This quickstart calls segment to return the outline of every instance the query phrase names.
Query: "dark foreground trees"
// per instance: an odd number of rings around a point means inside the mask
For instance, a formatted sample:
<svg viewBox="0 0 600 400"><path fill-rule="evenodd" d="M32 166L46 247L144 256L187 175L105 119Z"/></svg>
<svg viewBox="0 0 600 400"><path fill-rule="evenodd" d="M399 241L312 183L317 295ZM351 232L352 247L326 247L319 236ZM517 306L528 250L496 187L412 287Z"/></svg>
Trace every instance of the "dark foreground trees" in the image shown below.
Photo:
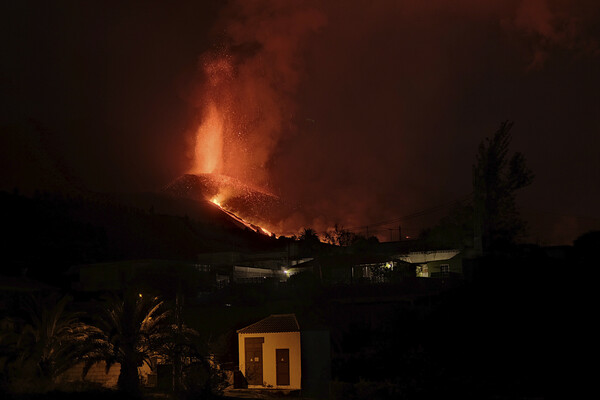
<svg viewBox="0 0 600 400"><path fill-rule="evenodd" d="M473 168L473 177L475 249L486 251L504 247L513 243L525 231L525 223L520 216L516 204L515 192L525 187L532 183L534 175L527 166L524 157L519 151L509 156L509 146L512 138L510 133L513 123L505 120L493 136L480 143Z"/></svg>
<svg viewBox="0 0 600 400"><path fill-rule="evenodd" d="M15 386L26 388L33 391L51 387L57 377L75 364L87 352L87 341L96 329L80 321L81 314L68 311L66 308L71 299L66 296L51 295L43 297L39 295L33 295L22 298L22 309L24 313L21 317L13 318L6 318L0 331L0 345L1 371L9 388Z"/></svg>
<svg viewBox="0 0 600 400"><path fill-rule="evenodd" d="M106 362L106 373L116 364L121 365L117 384L120 391L128 395L140 395L140 380L137 369L143 365L153 366L153 358L158 357L165 363L173 365L173 390L187 390L183 377L185 364L204 361L197 348L197 332L183 323L180 308L168 306L156 297L140 294L135 291L129 290L122 294L113 294L98 304L94 313L90 305L85 306L91 313L76 313L68 310L70 298L53 295L43 297L28 295L19 300L21 312L0 319L0 393L45 393L62 387L60 376L76 364L84 362L83 379L95 363Z"/></svg>
<svg viewBox="0 0 600 400"><path fill-rule="evenodd" d="M534 175L526 164L525 158L520 152L509 155L509 148L512 138L510 133L513 123L505 121L494 134L480 143L472 169L473 201L459 203L438 225L424 232L422 236L434 246L459 248L472 247L479 254L501 249L505 249L515 243L525 232L526 225L519 213L516 203L516 192L532 183Z"/></svg>
<svg viewBox="0 0 600 400"><path fill-rule="evenodd" d="M162 308L163 303L155 297L144 296L130 290L122 296L113 295L109 299L103 310L97 317L95 325L97 329L88 342L89 350L85 357L84 376L94 364L105 361L108 370L116 363L120 364L120 374L118 380L118 388L127 393L136 395L139 391L139 384L138 367L145 363L149 365L152 357L160 354L168 335L168 320L170 312Z"/></svg>
<svg viewBox="0 0 600 400"><path fill-rule="evenodd" d="M120 364L120 372L117 384L119 390L136 396L139 392L139 381L138 368L144 364L151 366L153 357L159 357L174 366L173 390L181 390L181 379L183 359L195 359L200 358L193 341L198 334L182 322L180 308L170 309L158 298L128 290L124 294L111 296L96 319L94 335L89 338L89 347L84 359L84 376L95 363L105 362L107 370L117 363Z"/></svg>

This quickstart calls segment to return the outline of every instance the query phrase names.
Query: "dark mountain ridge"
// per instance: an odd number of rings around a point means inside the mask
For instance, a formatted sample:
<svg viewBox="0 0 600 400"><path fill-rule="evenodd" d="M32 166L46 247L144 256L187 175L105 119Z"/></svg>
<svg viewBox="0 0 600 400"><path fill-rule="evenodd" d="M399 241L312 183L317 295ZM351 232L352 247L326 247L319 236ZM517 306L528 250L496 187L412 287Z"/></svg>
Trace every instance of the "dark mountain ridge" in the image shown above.
<svg viewBox="0 0 600 400"><path fill-rule="evenodd" d="M0 213L4 240L1 246L4 261L1 273L5 275L17 275L24 274L49 282L60 281L63 272L73 265L108 261L149 258L194 261L199 253L224 251L264 249L273 245L273 239L247 229L210 202L176 198L153 193L117 194L94 194L72 197L57 194L39 193L30 198L14 193L0 192Z"/></svg>

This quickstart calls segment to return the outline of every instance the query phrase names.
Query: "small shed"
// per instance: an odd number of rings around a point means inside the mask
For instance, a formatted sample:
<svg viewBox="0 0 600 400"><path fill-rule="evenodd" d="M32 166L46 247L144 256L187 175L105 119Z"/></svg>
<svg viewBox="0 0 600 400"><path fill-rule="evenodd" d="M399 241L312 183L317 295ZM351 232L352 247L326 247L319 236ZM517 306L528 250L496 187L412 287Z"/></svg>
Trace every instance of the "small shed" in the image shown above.
<svg viewBox="0 0 600 400"><path fill-rule="evenodd" d="M294 314L277 314L270 316L237 331L239 344L239 369L244 375L250 388L301 389L301 350L300 327Z"/></svg>

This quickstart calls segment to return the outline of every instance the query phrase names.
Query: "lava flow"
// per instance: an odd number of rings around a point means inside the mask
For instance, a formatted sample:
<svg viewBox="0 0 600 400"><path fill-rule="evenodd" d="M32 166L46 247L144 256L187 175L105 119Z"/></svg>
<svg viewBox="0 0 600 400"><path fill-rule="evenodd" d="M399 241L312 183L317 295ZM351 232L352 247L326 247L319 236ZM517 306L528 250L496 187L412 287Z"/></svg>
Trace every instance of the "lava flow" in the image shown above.
<svg viewBox="0 0 600 400"><path fill-rule="evenodd" d="M232 177L213 173L211 174L187 174L180 177L164 188L163 192L175 197L188 198L200 201L209 201L236 221L242 226L271 237L272 232L263 226L267 224L273 225L285 212L285 208L278 197L263 190L244 183Z"/></svg>
<svg viewBox="0 0 600 400"><path fill-rule="evenodd" d="M189 153L192 157L188 174L182 176L166 188L171 195L209 201L214 204L244 226L261 233L271 235L270 230L281 230L281 221L288 216L290 211L279 198L265 189L270 184L268 164L277 146L278 139L287 125L290 103L287 90L277 89L290 68L273 71L273 75L264 76L265 68L274 65L263 60L272 53L266 53L241 59L227 49L203 53L199 67L203 78L198 100L200 114L194 134L194 146ZM273 85L272 79L276 79L279 85ZM278 56L277 66L282 62Z"/></svg>
<svg viewBox="0 0 600 400"><path fill-rule="evenodd" d="M233 212L229 211L223 207L217 198L212 198L214 199L209 200L220 209L227 214L236 221L248 228L258 233L266 234L268 237L273 235L271 232L264 228L246 221L242 218L238 216Z"/></svg>

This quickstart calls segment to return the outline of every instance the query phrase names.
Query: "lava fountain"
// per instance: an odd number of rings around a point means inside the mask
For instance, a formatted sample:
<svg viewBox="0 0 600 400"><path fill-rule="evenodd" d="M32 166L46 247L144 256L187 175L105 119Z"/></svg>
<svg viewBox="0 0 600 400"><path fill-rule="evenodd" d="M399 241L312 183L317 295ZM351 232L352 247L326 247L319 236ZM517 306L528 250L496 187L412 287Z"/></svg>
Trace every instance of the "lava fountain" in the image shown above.
<svg viewBox="0 0 600 400"><path fill-rule="evenodd" d="M283 2L267 2L258 6L254 2L232 1L218 24L220 43L199 57L199 83L191 97L201 116L194 134L193 160L188 174L173 182L167 190L177 195L210 201L223 210L253 225L264 227L256 230L269 235L269 230L279 230L281 223L289 213L284 204L270 189L269 165L283 135L295 133L294 117L296 110L294 96L304 73L301 59L303 43L307 37L316 32L327 23L324 15L309 4L296 5Z"/></svg>
<svg viewBox="0 0 600 400"><path fill-rule="evenodd" d="M196 132L196 141L194 158L196 162L194 168L196 173L209 173L220 172L222 162L223 140L223 120L217 109L216 104L212 103L208 106L208 112L205 119Z"/></svg>
<svg viewBox="0 0 600 400"><path fill-rule="evenodd" d="M273 136L280 125L280 110L271 100L277 96L270 92L268 82L247 76L234 68L230 56L209 54L203 58L203 74L207 79L203 88L201 105L202 117L194 134L193 162L190 172L168 185L165 190L173 195L211 202L243 225L263 234L271 235L270 230L275 224L281 204L280 199L265 188L269 175L264 167L275 144Z"/></svg>

